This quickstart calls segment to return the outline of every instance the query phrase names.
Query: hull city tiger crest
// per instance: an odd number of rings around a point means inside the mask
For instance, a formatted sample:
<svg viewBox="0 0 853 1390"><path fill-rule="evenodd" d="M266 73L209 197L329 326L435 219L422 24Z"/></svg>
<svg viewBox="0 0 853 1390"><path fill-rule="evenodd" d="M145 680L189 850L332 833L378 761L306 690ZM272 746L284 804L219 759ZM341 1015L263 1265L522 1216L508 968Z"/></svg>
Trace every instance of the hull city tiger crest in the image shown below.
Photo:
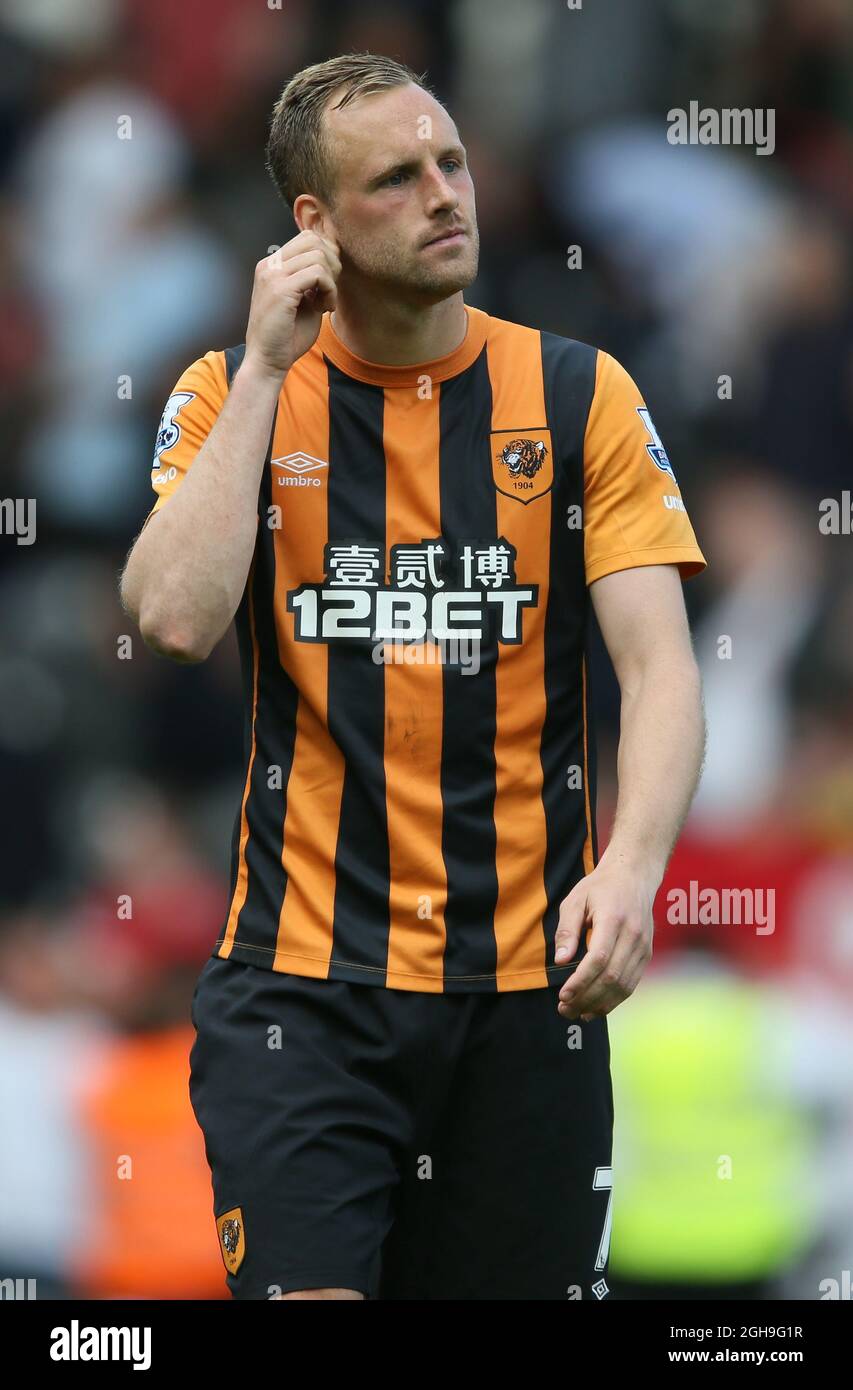
<svg viewBox="0 0 853 1390"><path fill-rule="evenodd" d="M241 1208L237 1207L228 1211L215 1220L219 1237L220 1249L226 1270L232 1275L236 1273L242 1263L245 1253L245 1234Z"/></svg>
<svg viewBox="0 0 853 1390"><path fill-rule="evenodd" d="M525 504L549 492L553 483L553 467L550 431L546 428L525 431L511 430L492 431L490 435L493 476L496 488L501 493Z"/></svg>

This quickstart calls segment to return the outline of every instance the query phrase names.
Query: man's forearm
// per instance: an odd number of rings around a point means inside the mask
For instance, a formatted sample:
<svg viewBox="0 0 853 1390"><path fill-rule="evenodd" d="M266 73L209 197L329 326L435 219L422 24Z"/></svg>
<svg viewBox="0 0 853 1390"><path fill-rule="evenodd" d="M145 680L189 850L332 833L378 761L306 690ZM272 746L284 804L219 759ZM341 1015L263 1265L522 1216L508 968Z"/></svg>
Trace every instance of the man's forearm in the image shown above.
<svg viewBox="0 0 853 1390"><path fill-rule="evenodd" d="M699 674L694 662L662 655L646 664L622 689L621 728L617 762L618 782L617 808L610 842L602 858L639 869L659 884L695 793L701 771L705 741L705 726Z"/></svg>
<svg viewBox="0 0 853 1390"><path fill-rule="evenodd" d="M122 580L122 602L138 623L145 641L163 654L180 661L202 661L221 638L234 616L246 583L257 534L257 500L274 411L283 378L261 370L246 359L237 374L218 418L177 492L147 523L131 551Z"/></svg>

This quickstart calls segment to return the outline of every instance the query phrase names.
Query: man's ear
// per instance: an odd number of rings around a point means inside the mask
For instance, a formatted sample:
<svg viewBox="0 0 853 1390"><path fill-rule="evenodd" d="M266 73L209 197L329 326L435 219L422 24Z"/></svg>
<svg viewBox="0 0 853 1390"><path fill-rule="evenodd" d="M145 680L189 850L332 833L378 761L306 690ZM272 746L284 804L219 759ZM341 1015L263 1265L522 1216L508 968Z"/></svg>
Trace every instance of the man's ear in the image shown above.
<svg viewBox="0 0 853 1390"><path fill-rule="evenodd" d="M313 231L320 235L328 235L331 229L327 230L328 216L328 211L324 206L314 195L302 194L295 199L292 210L294 219L299 231Z"/></svg>

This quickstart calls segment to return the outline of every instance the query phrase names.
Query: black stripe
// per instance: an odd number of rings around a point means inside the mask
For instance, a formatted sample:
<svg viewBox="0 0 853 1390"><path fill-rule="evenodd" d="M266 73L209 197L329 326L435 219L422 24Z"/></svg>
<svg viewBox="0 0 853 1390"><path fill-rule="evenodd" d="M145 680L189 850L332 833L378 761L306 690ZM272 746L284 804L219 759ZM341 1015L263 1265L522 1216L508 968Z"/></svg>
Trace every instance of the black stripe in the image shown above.
<svg viewBox="0 0 853 1390"><path fill-rule="evenodd" d="M474 675L453 664L443 667L443 734L441 772L443 811L442 848L447 877L446 940L444 967L445 990L463 989L470 978L495 976L497 964L494 917L498 894L494 808L496 789L495 752L497 639L493 630L481 646L479 670ZM492 419L492 393L485 350L467 370L440 385L440 497L442 534L456 552L465 540L497 540L497 500L492 471L489 442Z"/></svg>
<svg viewBox="0 0 853 1390"><path fill-rule="evenodd" d="M390 917L390 871L384 759L385 667L372 661L372 643L346 638L328 643L328 729L345 756L345 769L335 861L336 875L331 978L383 984L387 967ZM386 561L386 468L383 441L384 392L382 388L350 378L327 360L329 394L328 542L332 545L356 541L379 546L383 569Z"/></svg>
<svg viewBox="0 0 853 1390"><path fill-rule="evenodd" d="M553 963L553 944L561 902L584 873L583 847L587 831L584 788L583 659L590 603L585 578L583 528L571 529L567 524L570 507L583 508L583 442L595 384L596 350L588 345L543 332L541 341L546 410L555 456L548 606L544 625L546 712L540 745L547 841L544 874L548 906L543 924L547 945L546 963ZM581 784L576 790L568 788L568 768L581 768ZM590 804L594 824L594 778L588 774ZM588 731L589 762L594 767L591 731ZM586 953L583 937L576 958Z"/></svg>
<svg viewBox="0 0 853 1390"><path fill-rule="evenodd" d="M298 691L280 663L274 612L275 576L274 531L266 524L271 498L271 457L275 427L274 415L258 499L259 519L253 571L240 605L238 627L247 704L251 710L253 683L253 658L248 611L249 593L254 615L255 635L259 650L257 700L254 724L255 753L246 805L248 836L245 853L247 869L247 894L238 919L232 958L259 962L275 949L279 920L286 884L286 874L282 864L283 835L287 804L287 790L295 743ZM226 350L226 369L229 385L244 356L245 346ZM272 779L281 785L269 786L271 769L281 769Z"/></svg>
<svg viewBox="0 0 853 1390"><path fill-rule="evenodd" d="M224 354L227 384L230 389L235 373L244 359L246 347L245 343L225 349Z"/></svg>

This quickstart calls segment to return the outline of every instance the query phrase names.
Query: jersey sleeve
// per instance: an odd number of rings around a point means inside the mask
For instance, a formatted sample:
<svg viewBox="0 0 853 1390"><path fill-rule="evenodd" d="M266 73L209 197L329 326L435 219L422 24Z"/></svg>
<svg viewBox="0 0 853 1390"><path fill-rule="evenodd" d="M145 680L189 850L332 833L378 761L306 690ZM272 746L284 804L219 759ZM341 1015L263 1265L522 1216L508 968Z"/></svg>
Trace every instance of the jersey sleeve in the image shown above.
<svg viewBox="0 0 853 1390"><path fill-rule="evenodd" d="M637 386L626 370L610 355L599 350L596 371L596 383L585 432L584 453L584 528L586 584L613 572L644 565L677 564L683 579L699 573L706 565L684 505L667 453Z"/></svg>
<svg viewBox="0 0 853 1390"><path fill-rule="evenodd" d="M211 351L188 367L181 376L165 405L156 436L152 472L152 487L158 496L145 521L164 505L179 486L217 419L228 391L223 351Z"/></svg>

